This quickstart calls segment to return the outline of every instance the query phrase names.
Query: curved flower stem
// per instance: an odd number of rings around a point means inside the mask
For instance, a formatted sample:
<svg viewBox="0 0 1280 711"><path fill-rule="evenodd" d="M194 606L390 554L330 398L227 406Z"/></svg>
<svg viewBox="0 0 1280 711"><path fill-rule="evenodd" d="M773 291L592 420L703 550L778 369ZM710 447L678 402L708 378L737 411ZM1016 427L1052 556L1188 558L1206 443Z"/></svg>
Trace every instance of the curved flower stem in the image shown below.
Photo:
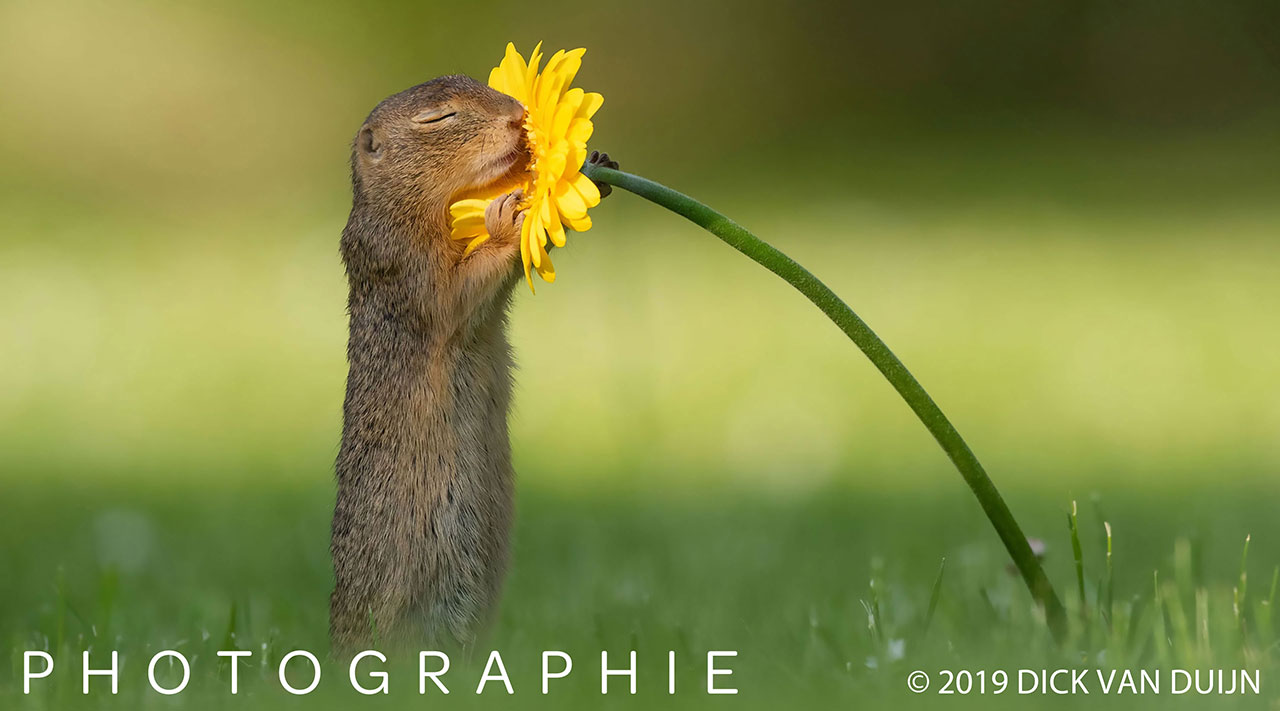
<svg viewBox="0 0 1280 711"><path fill-rule="evenodd" d="M1055 638L1061 641L1066 635L1066 612L1012 513L976 457L952 424L912 374L865 322L828 287L796 262L725 216L693 198L642 177L588 163L581 170L593 181L611 184L639 195L686 218L709 231L742 253L787 281L823 311L864 353L891 384L941 446L975 495L1021 574L1033 597L1044 609L1048 625Z"/></svg>

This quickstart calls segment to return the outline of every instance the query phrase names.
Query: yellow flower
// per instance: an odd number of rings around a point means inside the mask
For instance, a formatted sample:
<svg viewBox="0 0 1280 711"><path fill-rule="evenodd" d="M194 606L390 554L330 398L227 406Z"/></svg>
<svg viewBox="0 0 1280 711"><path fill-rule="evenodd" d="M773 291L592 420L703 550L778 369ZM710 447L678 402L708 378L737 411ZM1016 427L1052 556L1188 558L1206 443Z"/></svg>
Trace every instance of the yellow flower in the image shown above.
<svg viewBox="0 0 1280 711"><path fill-rule="evenodd" d="M523 207L527 210L521 233L521 255L526 277L532 291L531 269L547 282L555 281L555 272L547 252L547 242L562 248L565 243L565 226L581 233L592 226L586 210L599 204L600 194L594 183L579 171L587 156L586 143L593 131L591 119L604 102L601 95L570 87L580 67L585 49L561 50L552 55L539 74L541 44L536 45L528 64L510 42L503 60L490 74L489 87L518 99L526 108L524 127L530 152L529 171L522 187L525 192ZM461 200L451 206L453 239L468 241L467 254L488 238L484 223L484 213L490 199Z"/></svg>

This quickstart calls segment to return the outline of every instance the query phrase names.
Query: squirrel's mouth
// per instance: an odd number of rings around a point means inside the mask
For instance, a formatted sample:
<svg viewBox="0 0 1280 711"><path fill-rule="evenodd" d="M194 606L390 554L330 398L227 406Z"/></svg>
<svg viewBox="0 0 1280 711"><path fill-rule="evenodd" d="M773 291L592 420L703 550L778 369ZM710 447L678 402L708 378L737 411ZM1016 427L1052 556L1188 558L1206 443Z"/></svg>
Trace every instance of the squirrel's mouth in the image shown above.
<svg viewBox="0 0 1280 711"><path fill-rule="evenodd" d="M488 165L477 188L489 186L498 186L517 182L528 169L530 156L524 141L517 141L510 151L491 161Z"/></svg>
<svg viewBox="0 0 1280 711"><path fill-rule="evenodd" d="M523 141L517 141L515 146L506 154L498 159L494 163L495 167L499 169L499 175L504 176L527 170L528 152Z"/></svg>

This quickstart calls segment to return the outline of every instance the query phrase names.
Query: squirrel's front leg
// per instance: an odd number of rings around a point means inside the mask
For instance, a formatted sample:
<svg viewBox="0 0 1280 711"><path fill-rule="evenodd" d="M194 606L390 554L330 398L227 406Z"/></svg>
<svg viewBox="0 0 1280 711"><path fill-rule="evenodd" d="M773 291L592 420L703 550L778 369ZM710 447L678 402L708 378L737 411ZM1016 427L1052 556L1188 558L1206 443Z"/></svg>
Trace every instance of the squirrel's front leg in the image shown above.
<svg viewBox="0 0 1280 711"><path fill-rule="evenodd" d="M454 285L457 313L470 314L513 285L519 274L520 235L526 211L519 207L524 196L522 190L515 190L493 200L486 209L485 220L489 238L469 254L461 258L456 267Z"/></svg>

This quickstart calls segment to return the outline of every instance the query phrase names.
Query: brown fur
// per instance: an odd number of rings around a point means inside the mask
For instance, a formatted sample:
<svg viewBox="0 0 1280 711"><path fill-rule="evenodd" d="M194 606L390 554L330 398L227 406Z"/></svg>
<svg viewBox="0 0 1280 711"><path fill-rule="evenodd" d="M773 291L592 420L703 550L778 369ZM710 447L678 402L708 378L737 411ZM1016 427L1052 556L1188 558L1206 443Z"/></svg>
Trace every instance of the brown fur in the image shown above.
<svg viewBox="0 0 1280 711"><path fill-rule="evenodd" d="M349 369L341 446L336 465L338 486L331 545L336 583L331 599L331 638L339 653L371 644L375 627L380 644L429 640L469 642L495 608L504 574L513 509L513 478L507 421L511 392L511 356L504 328L512 289L520 276L518 199L510 194L495 201L485 216L491 239L463 259L463 245L449 238L448 206L458 198L509 185L524 161L520 103L468 78L456 76L437 79L387 98L373 110L358 134L352 151L353 205L340 245L350 285ZM455 115L429 123L449 111Z"/></svg>

